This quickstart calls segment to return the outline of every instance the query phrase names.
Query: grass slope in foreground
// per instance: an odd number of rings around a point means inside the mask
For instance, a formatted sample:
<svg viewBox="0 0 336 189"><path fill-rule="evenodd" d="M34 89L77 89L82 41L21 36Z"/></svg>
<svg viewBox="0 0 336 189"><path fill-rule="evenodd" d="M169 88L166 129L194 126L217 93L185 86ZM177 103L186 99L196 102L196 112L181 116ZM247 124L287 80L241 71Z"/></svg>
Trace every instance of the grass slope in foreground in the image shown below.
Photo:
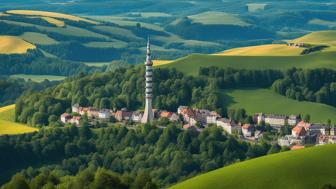
<svg viewBox="0 0 336 189"><path fill-rule="evenodd" d="M204 189L208 188L215 189L285 189L319 189L326 184L331 184L336 185L335 166L336 168L336 145L325 145L327 146L314 147L296 151L292 151L266 156L236 164L213 171L193 178L172 187L170 189L184 189L188 188L197 189Z"/></svg>
<svg viewBox="0 0 336 189"><path fill-rule="evenodd" d="M260 112L272 114L282 114L286 115L297 114L295 115L302 114L300 115L310 114L312 122L326 123L329 118L332 122L336 122L336 108L323 104L304 101L299 101L291 99L281 95L277 94L270 89L245 89L243 90L234 90L224 91L220 93L226 101L222 101L223 104L228 106L233 109L242 108L246 109L248 114L260 113Z"/></svg>
<svg viewBox="0 0 336 189"><path fill-rule="evenodd" d="M8 105L10 106L0 107L0 136L3 135L14 135L28 133L34 132L38 131L38 129L29 127L25 125L17 123L14 122L15 106L16 105Z"/></svg>

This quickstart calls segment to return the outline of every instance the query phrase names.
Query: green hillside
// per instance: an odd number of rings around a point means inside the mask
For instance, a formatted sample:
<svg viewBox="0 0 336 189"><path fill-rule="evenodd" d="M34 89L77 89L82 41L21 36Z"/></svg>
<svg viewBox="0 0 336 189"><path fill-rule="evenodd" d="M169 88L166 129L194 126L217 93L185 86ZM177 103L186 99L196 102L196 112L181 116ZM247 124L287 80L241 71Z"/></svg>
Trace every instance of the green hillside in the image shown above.
<svg viewBox="0 0 336 189"><path fill-rule="evenodd" d="M251 115L262 112L264 113L275 114L289 115L294 114L298 115L299 114L303 115L308 114L311 116L311 121L314 122L325 123L330 118L332 122L336 122L336 108L328 105L310 102L293 100L286 97L278 94L269 89L242 89L236 90L225 91L221 92L222 99L221 97L222 102L225 106L233 109L242 108L246 109L247 113Z"/></svg>
<svg viewBox="0 0 336 189"><path fill-rule="evenodd" d="M210 11L208 12L204 12L196 15L192 15L188 17L191 18L193 22L209 25L218 25L222 24L227 25L232 25L247 26L251 25L242 20L242 19L235 15L230 14L223 12Z"/></svg>
<svg viewBox="0 0 336 189"><path fill-rule="evenodd" d="M336 166L336 145L327 145L325 146L308 148L303 150L286 152L267 156L239 163L210 172L193 178L172 187L170 189L184 189L188 188L197 189L203 189L207 188L216 189L296 189L319 189L328 184L336 185L334 170Z"/></svg>
<svg viewBox="0 0 336 189"><path fill-rule="evenodd" d="M151 35L153 46L153 54L155 58L166 59L173 59L185 56L193 52L207 53L217 51L223 48L223 44L207 40L185 39L169 31L164 27L158 23L152 23L145 18L157 18L165 20L167 15L154 13L139 14L129 15L127 14L115 16L82 16L82 17L54 12L23 10L8 10L0 13L0 27L5 29L0 32L0 37L5 36L20 38L35 45L37 49L49 55L47 57L59 58L66 61L76 61L76 62L97 64L119 60L130 63L138 63L143 61L144 49L148 35ZM141 22L140 18L145 20Z"/></svg>
<svg viewBox="0 0 336 189"><path fill-rule="evenodd" d="M321 31L319 32L315 32L290 41L295 42L300 42L317 45L328 45L329 47L324 50L311 53L307 55L299 55L305 49L303 48L288 47L283 45L271 45L255 46L232 49L220 53L208 55L202 54L193 54L183 58L178 59L168 64L160 66L158 67L173 67L182 72L192 75L196 75L200 67L216 66L224 68L249 69L253 70L266 69L274 69L285 70L294 67L307 69L322 68L329 68L334 69L336 68L336 64L334 60L336 56L336 48L335 44L336 38L335 31Z"/></svg>
<svg viewBox="0 0 336 189"><path fill-rule="evenodd" d="M285 70L293 67L302 68L327 68L336 69L336 63L334 60L336 56L336 52L322 52L303 56L242 56L222 56L212 55L194 54L177 60L169 64L163 65L157 67L172 67L184 73L192 75L196 75L200 67L215 66L225 68L248 69L255 70L272 69L276 69Z"/></svg>
<svg viewBox="0 0 336 189"><path fill-rule="evenodd" d="M328 30L330 31L326 31L314 32L309 34L294 40L291 41L293 42L301 42L311 44L323 44L332 45L336 45L336 31L334 30Z"/></svg>

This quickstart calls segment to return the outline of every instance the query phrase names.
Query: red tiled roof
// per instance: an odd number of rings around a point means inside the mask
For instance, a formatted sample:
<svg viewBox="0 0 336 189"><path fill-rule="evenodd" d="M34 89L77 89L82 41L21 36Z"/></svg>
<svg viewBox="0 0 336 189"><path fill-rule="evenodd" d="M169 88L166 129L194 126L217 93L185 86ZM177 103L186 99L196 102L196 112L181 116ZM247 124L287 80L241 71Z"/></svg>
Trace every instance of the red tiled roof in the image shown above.
<svg viewBox="0 0 336 189"><path fill-rule="evenodd" d="M304 121L300 121L297 125L297 126L302 127L304 127L306 130L310 128L311 124L308 123Z"/></svg>
<svg viewBox="0 0 336 189"><path fill-rule="evenodd" d="M299 136L306 134L305 133L304 127L300 126L297 126L293 128L293 131Z"/></svg>
<svg viewBox="0 0 336 189"><path fill-rule="evenodd" d="M67 113L64 113L60 116L65 118L68 119L72 117L71 115Z"/></svg>
<svg viewBox="0 0 336 189"><path fill-rule="evenodd" d="M162 117L168 118L174 113L166 111L162 111L160 114L160 117Z"/></svg>
<svg viewBox="0 0 336 189"><path fill-rule="evenodd" d="M292 150L298 150L306 148L305 147L301 145L294 145L296 146L292 146L291 149Z"/></svg>

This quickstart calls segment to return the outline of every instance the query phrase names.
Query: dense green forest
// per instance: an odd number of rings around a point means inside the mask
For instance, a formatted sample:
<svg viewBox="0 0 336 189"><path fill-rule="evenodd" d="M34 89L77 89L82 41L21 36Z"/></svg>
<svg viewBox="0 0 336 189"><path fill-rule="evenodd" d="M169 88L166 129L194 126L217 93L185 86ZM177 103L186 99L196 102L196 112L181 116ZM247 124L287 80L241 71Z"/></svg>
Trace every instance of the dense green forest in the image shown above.
<svg viewBox="0 0 336 189"><path fill-rule="evenodd" d="M274 82L272 89L278 93L287 97L301 101L303 100L322 103L334 106L336 106L336 71L328 69L321 69L307 70L297 69L293 68L285 72L284 77Z"/></svg>
<svg viewBox="0 0 336 189"><path fill-rule="evenodd" d="M232 136L224 134L220 128L210 127L200 133L193 130L181 130L179 125L170 124L164 129L160 129L152 125L142 125L133 129L128 129L127 127L114 125L107 128L90 130L83 121L80 128L74 127L43 129L37 133L10 137L6 136L0 137L0 152L1 182L8 181L9 177L19 170L24 169L20 174L13 177L12 182L7 186L14 187L13 183L26 183L26 188L44 188L44 185L59 185L65 187L75 188L80 184L95 185L101 182L111 182L117 178L107 175L100 179L106 179L106 181L96 180L93 174L103 174L100 168L107 169L124 176L128 175L127 179L120 179L127 183L125 188L133 188L134 184L142 186L152 182L160 187L175 183L179 181L235 162L257 157L270 153L280 152L281 148L264 143L254 144L239 141ZM78 174L76 177L62 180L65 176ZM87 177L84 183L79 182L83 177ZM139 179L145 177L149 179Z"/></svg>
<svg viewBox="0 0 336 189"><path fill-rule="evenodd" d="M57 116L66 111L70 111L71 104L79 103L82 106L91 106L101 108L120 109L126 107L133 111L143 107L144 73L144 68L139 66L134 66L130 68L120 68L112 72L96 73L86 76L83 74L77 77L68 80L54 88L37 93L33 93L23 96L17 100L16 121L27 123L36 126L40 126L52 124L51 120L57 121L52 117ZM176 111L178 106L183 105L192 105L196 107L211 109L225 114L225 110L221 109L215 89L210 85L206 79L186 76L174 69L156 69L154 73L155 80L154 87L155 98L154 99L154 107L172 111Z"/></svg>
<svg viewBox="0 0 336 189"><path fill-rule="evenodd" d="M159 187L151 181L151 179L146 172L141 172L134 178L127 174L121 175L105 169L86 169L78 173L74 176L57 176L49 171L44 170L40 171L32 169L29 169L25 175L19 173L13 176L10 182L3 186L2 189L31 189L48 188L52 189L57 188L72 189L87 188L98 189L102 188L125 189L156 189ZM36 173L36 176L30 179L25 178ZM31 174L27 177L26 174Z"/></svg>
<svg viewBox="0 0 336 189"><path fill-rule="evenodd" d="M103 67L99 68L86 66L85 64L75 62L67 61L62 60L57 58L48 58L43 55L39 50L31 50L26 54L13 54L9 55L3 54L0 55L0 74L3 75L22 74L45 75L54 75L67 76L76 75L82 72L87 73L91 73L97 71L103 71L107 68Z"/></svg>
<svg viewBox="0 0 336 189"><path fill-rule="evenodd" d="M220 95L216 92L221 89L254 88L266 88L271 87L278 93L299 100L305 100L329 104L335 106L334 100L334 82L336 78L336 72L331 70L325 69L308 70L292 69L284 72L273 70L237 70L229 68L225 69L214 67L200 68L199 72L199 76L187 76L173 69L156 69L154 73L155 82L153 89L154 96L153 103L155 108L172 111L176 111L179 105L186 105L199 108L203 108L217 111L224 116L227 116L228 109L219 101ZM83 74L69 79L57 86L38 93L31 92L19 98L16 103L16 120L34 126L40 126L55 125L60 115L64 112L70 112L71 104L79 103L82 106L92 106L98 108L107 108L115 110L120 109L125 107L131 110L143 109L144 68L139 66L133 66L128 68L118 68L115 70L102 73L96 73L88 75Z"/></svg>
<svg viewBox="0 0 336 189"><path fill-rule="evenodd" d="M229 68L225 69L216 67L201 67L199 70L199 76L206 76L203 78L210 78L218 89L242 88L251 87L260 88L265 88L271 86L274 81L283 77L283 73L281 71L273 70L243 70L245 69L240 70Z"/></svg>
<svg viewBox="0 0 336 189"><path fill-rule="evenodd" d="M30 92L39 91L46 89L46 88L54 86L60 83L61 82L55 81L50 81L46 80L40 83L38 83L30 81L26 81L23 79L16 79L12 78L0 77L0 106L4 106L6 105L15 103L15 102L18 97L26 92Z"/></svg>
<svg viewBox="0 0 336 189"><path fill-rule="evenodd" d="M257 27L245 26L228 25L212 24L206 25L198 23L194 23L187 17L182 19L178 24L166 26L167 30L172 32L187 39L208 40L212 41L217 40L215 41L226 40L233 40L231 41L237 40L266 39L274 37L273 33L263 29Z"/></svg>

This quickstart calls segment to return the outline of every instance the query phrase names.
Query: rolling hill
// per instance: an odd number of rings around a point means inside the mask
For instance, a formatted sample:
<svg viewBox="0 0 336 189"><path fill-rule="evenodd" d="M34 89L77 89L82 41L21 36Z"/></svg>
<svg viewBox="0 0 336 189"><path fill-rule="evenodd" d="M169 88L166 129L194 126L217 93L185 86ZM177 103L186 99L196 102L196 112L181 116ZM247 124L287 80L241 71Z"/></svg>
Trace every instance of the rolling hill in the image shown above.
<svg viewBox="0 0 336 189"><path fill-rule="evenodd" d="M198 176L171 187L170 189L183 189L187 188L200 189L208 188L215 189L269 189L309 189L319 189L328 184L336 185L336 181L334 171L336 164L336 145L325 145L327 146L313 147L296 151L285 152L238 163Z"/></svg>
<svg viewBox="0 0 336 189"><path fill-rule="evenodd" d="M190 75L197 75L200 67L216 66L223 68L248 69L253 70L275 69L284 70L295 67L300 68L310 69L319 68L327 68L336 69L336 65L334 59L336 55L336 52L322 52L303 56L222 56L214 55L194 54L171 62L171 63L159 66L158 67L176 68L177 70Z"/></svg>
<svg viewBox="0 0 336 189"><path fill-rule="evenodd" d="M317 45L322 45L320 44L335 46L336 44L336 30L327 30L329 31L325 31L315 32L311 33L299 38L298 38L289 42L301 43L299 42L305 43Z"/></svg>
<svg viewBox="0 0 336 189"><path fill-rule="evenodd" d="M292 41L303 41L306 43L314 43L314 45L323 44L327 43L330 47L324 50L305 55L300 55L304 48L289 47L282 44L274 45L276 44L257 46L245 47L232 49L219 53L210 55L200 54L195 54L172 61L168 64L158 66L161 67L173 67L187 74L196 75L200 67L215 66L224 68L249 69L255 70L262 69L274 69L285 70L294 67L307 69L322 68L327 68L336 69L336 65L334 61L336 54L336 50L333 43L336 35L332 35L335 31L323 31L319 32L315 32L294 40Z"/></svg>
<svg viewBox="0 0 336 189"><path fill-rule="evenodd" d="M273 44L269 45L266 45L254 46L238 48L227 50L220 53L216 53L215 55L235 56L299 56L304 49L300 48L290 47L284 44Z"/></svg>
<svg viewBox="0 0 336 189"><path fill-rule="evenodd" d="M35 46L37 50L42 51L50 57L58 58L67 61L74 61L84 63L98 63L111 62L114 60L122 60L129 63L138 63L143 61L144 48L146 44L147 35L151 35L153 46L153 55L161 59L172 59L187 55L191 52L214 52L222 49L223 45L219 43L204 40L190 39L184 39L180 36L168 31L158 23L151 23L137 19L161 18L162 19L171 17L167 14L149 13L142 13L131 15L105 16L99 16L89 15L85 17L76 16L68 14L53 12L30 10L6 10L0 14L0 27L7 28L0 32L0 36L6 37L19 38L28 42ZM12 54L10 50L7 54ZM0 50L0 55L3 54Z"/></svg>
<svg viewBox="0 0 336 189"><path fill-rule="evenodd" d="M222 25L220 24L227 25L234 25L243 26L247 26L251 25L247 23L236 15L229 14L224 12L209 11L207 12L203 12L199 14L189 16L189 17L193 22L198 23L209 25Z"/></svg>
<svg viewBox="0 0 336 189"><path fill-rule="evenodd" d="M6 14L22 15L29 16L41 16L45 18L52 18L65 19L78 22L80 21L89 23L94 24L98 24L98 22L97 22L83 18L71 15L58 13L52 12L41 11L29 10L8 10L10 11L6 11Z"/></svg>

